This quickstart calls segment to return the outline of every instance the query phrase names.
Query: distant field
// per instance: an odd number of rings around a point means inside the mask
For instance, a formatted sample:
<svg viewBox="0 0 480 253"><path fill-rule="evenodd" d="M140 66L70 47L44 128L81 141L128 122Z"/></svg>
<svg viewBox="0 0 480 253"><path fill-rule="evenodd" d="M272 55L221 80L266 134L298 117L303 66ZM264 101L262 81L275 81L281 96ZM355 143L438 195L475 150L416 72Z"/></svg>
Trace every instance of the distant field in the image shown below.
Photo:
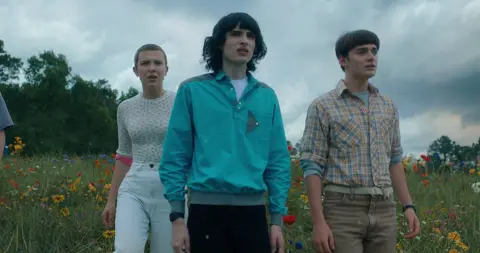
<svg viewBox="0 0 480 253"><path fill-rule="evenodd" d="M100 219L100 215L105 205L113 168L113 159L108 156L96 157L75 158L67 157L40 157L26 160L10 157L4 158L0 176L0 252L16 253L21 252L43 252L113 252L114 230L105 229ZM441 252L480 252L480 195L473 192L471 185L480 180L480 168L474 168L467 173L459 173L439 175L421 175L412 171L413 164L409 162L406 166L408 173L408 182L422 222L422 233L417 239L409 241L403 240L401 234L406 229L399 206L398 216L398 252L412 253ZM314 252L311 246L311 227L310 216L304 190L301 169L296 161L292 159L292 184L288 204L290 215L296 216L296 221L291 225L285 225L285 235L290 252Z"/></svg>

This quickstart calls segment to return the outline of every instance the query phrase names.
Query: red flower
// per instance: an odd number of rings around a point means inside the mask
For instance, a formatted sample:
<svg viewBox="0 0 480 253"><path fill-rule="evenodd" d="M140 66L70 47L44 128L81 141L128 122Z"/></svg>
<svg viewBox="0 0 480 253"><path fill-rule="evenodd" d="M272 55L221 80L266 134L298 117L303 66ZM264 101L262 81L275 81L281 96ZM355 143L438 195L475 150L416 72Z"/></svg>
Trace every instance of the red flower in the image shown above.
<svg viewBox="0 0 480 253"><path fill-rule="evenodd" d="M294 224L296 220L296 216L292 215L285 215L287 216L283 216L283 222L288 225L290 225Z"/></svg>
<svg viewBox="0 0 480 253"><path fill-rule="evenodd" d="M429 156L423 155L421 155L421 157L424 161L429 162L431 160Z"/></svg>
<svg viewBox="0 0 480 253"><path fill-rule="evenodd" d="M290 151L292 150L292 146L289 145L288 148L289 152Z"/></svg>

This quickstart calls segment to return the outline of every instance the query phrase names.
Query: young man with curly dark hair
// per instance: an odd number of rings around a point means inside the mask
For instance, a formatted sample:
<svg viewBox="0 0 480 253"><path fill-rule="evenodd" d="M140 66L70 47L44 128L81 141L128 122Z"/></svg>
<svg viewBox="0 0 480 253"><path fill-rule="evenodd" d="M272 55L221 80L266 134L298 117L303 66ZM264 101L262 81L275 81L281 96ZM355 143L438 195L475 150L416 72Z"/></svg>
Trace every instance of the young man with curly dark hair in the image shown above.
<svg viewBox="0 0 480 253"><path fill-rule="evenodd" d="M183 247L193 253L220 252L225 253L234 252L269 253L273 251L284 252L284 241L282 233L282 216L286 214L286 201L290 183L290 160L279 103L274 90L254 77L251 72L255 71L257 63L266 55L267 49L257 22L250 15L243 13L232 13L222 18L213 29L213 34L205 39L203 50L203 58L210 73L188 79L180 85L172 111L162 157L159 173L165 188L165 196L171 204L171 212L170 219L173 224L173 245L176 252L181 252ZM184 220L184 196L186 183L190 192L190 205L187 226ZM266 217L265 193L268 189L269 224Z"/></svg>

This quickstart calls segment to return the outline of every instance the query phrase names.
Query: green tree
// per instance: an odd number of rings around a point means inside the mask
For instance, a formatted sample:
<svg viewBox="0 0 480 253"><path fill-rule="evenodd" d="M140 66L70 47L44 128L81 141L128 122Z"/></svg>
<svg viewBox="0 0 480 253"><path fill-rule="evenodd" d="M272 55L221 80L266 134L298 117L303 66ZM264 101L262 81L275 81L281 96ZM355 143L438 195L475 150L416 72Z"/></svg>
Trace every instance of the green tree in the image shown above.
<svg viewBox="0 0 480 253"><path fill-rule="evenodd" d="M20 58L13 57L4 50L4 44L3 40L0 40L0 83L3 84L7 84L8 82L12 82L18 80L19 80L19 74L23 64Z"/></svg>
<svg viewBox="0 0 480 253"><path fill-rule="evenodd" d="M435 153L435 152L442 156L442 159L444 164L449 156L450 158L454 149L454 144L452 140L447 136L443 135L431 143L428 149L429 154L430 153Z"/></svg>

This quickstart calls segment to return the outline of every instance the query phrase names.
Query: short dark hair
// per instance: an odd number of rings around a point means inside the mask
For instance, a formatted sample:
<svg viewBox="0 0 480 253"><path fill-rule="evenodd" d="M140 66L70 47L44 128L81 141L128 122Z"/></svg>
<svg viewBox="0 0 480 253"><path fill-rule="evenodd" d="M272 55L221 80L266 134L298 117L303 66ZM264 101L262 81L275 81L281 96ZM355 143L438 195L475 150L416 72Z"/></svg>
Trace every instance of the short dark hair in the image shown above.
<svg viewBox="0 0 480 253"><path fill-rule="evenodd" d="M256 46L251 60L247 64L247 70L252 72L256 70L256 65L260 60L264 58L267 52L267 46L266 46L259 26L255 19L248 14L244 13L236 12L227 15L221 18L213 28L212 35L205 38L203 48L203 62L206 62L205 68L214 72L218 72L222 68L223 58L222 49L221 49L225 42L227 32L232 31L237 25L242 29L250 30L255 36Z"/></svg>
<svg viewBox="0 0 480 253"><path fill-rule="evenodd" d="M356 30L345 33L338 38L335 45L335 51L337 59L341 56L348 57L348 53L354 48L358 46L369 44L375 44L378 50L380 47L380 41L378 37L374 32L367 30ZM345 67L341 67L343 71Z"/></svg>
<svg viewBox="0 0 480 253"><path fill-rule="evenodd" d="M134 66L136 67L137 65L139 54L144 51L161 51L164 55L165 65L168 65L167 58L167 56L163 48L156 44L145 44L138 48L134 56Z"/></svg>

